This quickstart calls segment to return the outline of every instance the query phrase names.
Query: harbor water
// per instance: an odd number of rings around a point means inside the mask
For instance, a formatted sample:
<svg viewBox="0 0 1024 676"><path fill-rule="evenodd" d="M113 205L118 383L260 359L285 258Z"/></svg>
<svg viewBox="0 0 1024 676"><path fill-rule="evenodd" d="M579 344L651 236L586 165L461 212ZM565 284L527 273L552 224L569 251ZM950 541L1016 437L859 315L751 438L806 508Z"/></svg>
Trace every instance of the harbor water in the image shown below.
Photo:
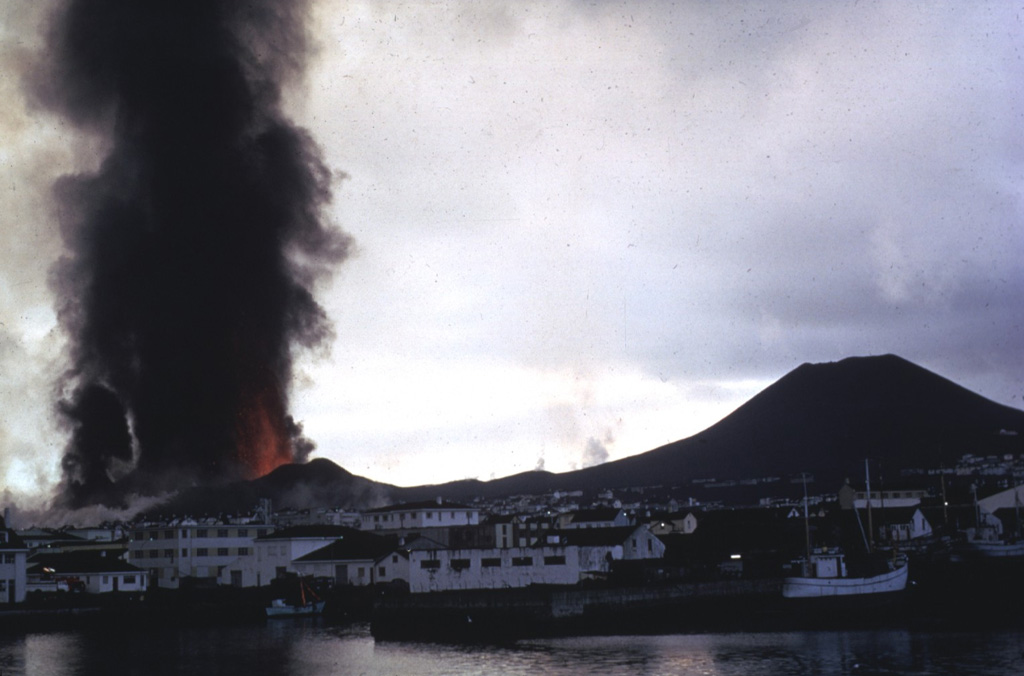
<svg viewBox="0 0 1024 676"><path fill-rule="evenodd" d="M148 628L116 632L106 628L0 635L0 672L5 676L52 676L106 674L220 674L320 676L329 674L394 675L589 674L746 676L790 674L895 674L1005 676L1024 674L1024 634L1020 630L924 632L906 630L730 633L583 637L526 640L491 645L375 641L366 625L334 626L315 620L288 620L253 626L186 628Z"/></svg>

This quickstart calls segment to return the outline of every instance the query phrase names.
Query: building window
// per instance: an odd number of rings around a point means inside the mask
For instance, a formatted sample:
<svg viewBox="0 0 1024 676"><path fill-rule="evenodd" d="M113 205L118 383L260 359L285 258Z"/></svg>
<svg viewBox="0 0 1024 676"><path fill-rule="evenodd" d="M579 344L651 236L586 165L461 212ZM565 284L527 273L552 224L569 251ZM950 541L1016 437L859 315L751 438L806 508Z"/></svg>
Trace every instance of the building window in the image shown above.
<svg viewBox="0 0 1024 676"><path fill-rule="evenodd" d="M238 529L237 533L239 537L247 537L248 535L248 529L243 528L239 528L241 529Z"/></svg>
<svg viewBox="0 0 1024 676"><path fill-rule="evenodd" d="M164 535L165 539L173 539L174 537L175 531L173 530L165 530Z"/></svg>
<svg viewBox="0 0 1024 676"><path fill-rule="evenodd" d="M181 555L183 558L188 556L188 552L190 551L186 548L182 548L181 553Z"/></svg>
<svg viewBox="0 0 1024 676"><path fill-rule="evenodd" d="M365 575L365 571L364 567L358 567L357 570L357 577L362 579Z"/></svg>
<svg viewBox="0 0 1024 676"><path fill-rule="evenodd" d="M650 538L647 541L647 549L648 553L653 553L653 542Z"/></svg>
<svg viewBox="0 0 1024 676"><path fill-rule="evenodd" d="M197 548L196 551L196 555L199 557L203 557L208 556L208 549L206 548Z"/></svg>
<svg viewBox="0 0 1024 676"><path fill-rule="evenodd" d="M440 568L440 560L423 560L420 564L421 569L435 570Z"/></svg>
<svg viewBox="0 0 1024 676"><path fill-rule="evenodd" d="M266 535L267 535L268 531L267 529L257 529L256 534L257 532L257 537L262 537Z"/></svg>
<svg viewBox="0 0 1024 676"><path fill-rule="evenodd" d="M124 584L135 584L136 582L136 576L134 575L124 575L122 579Z"/></svg>
<svg viewBox="0 0 1024 676"><path fill-rule="evenodd" d="M149 558L158 558L159 554L158 550L152 549L154 550L149 550L148 554Z"/></svg>
<svg viewBox="0 0 1024 676"><path fill-rule="evenodd" d="M452 559L450 562L450 566L452 569L461 571L470 568L470 559L462 558L458 559Z"/></svg>
<svg viewBox="0 0 1024 676"><path fill-rule="evenodd" d="M200 538L204 538L208 537L208 530L206 529L197 529L196 533L196 537Z"/></svg>
<svg viewBox="0 0 1024 676"><path fill-rule="evenodd" d="M397 555L392 555L392 563L397 563L398 561L398 555L396 554Z"/></svg>
<svg viewBox="0 0 1024 676"><path fill-rule="evenodd" d="M512 566L533 566L533 561L532 557L513 557L512 562Z"/></svg>
<svg viewBox="0 0 1024 676"><path fill-rule="evenodd" d="M153 530L154 531L150 531L150 539L153 540L159 539L159 531Z"/></svg>
<svg viewBox="0 0 1024 676"><path fill-rule="evenodd" d="M172 549L165 549L163 555L164 553L164 556L169 558L173 558L174 554L174 550Z"/></svg>
<svg viewBox="0 0 1024 676"><path fill-rule="evenodd" d="M556 556L544 556L544 565L565 565L567 559L562 555Z"/></svg>
<svg viewBox="0 0 1024 676"><path fill-rule="evenodd" d="M386 576L386 568L383 566L379 566L378 569L378 576L382 578Z"/></svg>
<svg viewBox="0 0 1024 676"><path fill-rule="evenodd" d="M104 585L109 584L109 576L105 575L102 576L102 582L100 582Z"/></svg>
<svg viewBox="0 0 1024 676"><path fill-rule="evenodd" d="M433 519L433 512L427 512L426 514L426 518L429 519Z"/></svg>
<svg viewBox="0 0 1024 676"><path fill-rule="evenodd" d="M245 547L239 547L238 550L238 555L240 556L244 556L249 555L249 548Z"/></svg>
<svg viewBox="0 0 1024 676"><path fill-rule="evenodd" d="M217 549L217 555L220 556L227 556L228 554L228 548L224 547Z"/></svg>
<svg viewBox="0 0 1024 676"><path fill-rule="evenodd" d="M145 531L135 531L133 534L133 539L137 541L140 541L145 539Z"/></svg>
<svg viewBox="0 0 1024 676"><path fill-rule="evenodd" d="M490 567L501 567L501 558L481 558L481 566L485 568Z"/></svg>
<svg viewBox="0 0 1024 676"><path fill-rule="evenodd" d="M188 538L189 536L189 530L187 529L182 529L181 533L181 537L184 538Z"/></svg>

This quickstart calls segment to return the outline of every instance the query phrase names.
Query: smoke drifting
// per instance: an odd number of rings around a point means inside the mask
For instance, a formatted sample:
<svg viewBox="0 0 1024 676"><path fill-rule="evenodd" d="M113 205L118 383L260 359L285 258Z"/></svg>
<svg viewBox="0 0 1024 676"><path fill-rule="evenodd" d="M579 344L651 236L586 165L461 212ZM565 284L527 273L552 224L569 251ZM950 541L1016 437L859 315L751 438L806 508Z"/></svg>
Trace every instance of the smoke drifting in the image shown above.
<svg viewBox="0 0 1024 676"><path fill-rule="evenodd" d="M281 109L281 87L300 74L307 48L303 2L183 0L141 3L136 0L87 0L62 4L49 26L47 59L28 83L37 101L84 129L109 136L109 152L94 175L64 176L55 187L66 254L50 271L61 323L72 340L72 366L62 383L59 408L72 434L63 462L62 507L120 503L128 492L150 494L187 485L259 476L284 463L304 458L313 447L287 413L294 349L315 347L331 336L331 325L311 291L347 254L350 238L327 222L323 212L331 197L331 176L309 134L288 122Z"/></svg>

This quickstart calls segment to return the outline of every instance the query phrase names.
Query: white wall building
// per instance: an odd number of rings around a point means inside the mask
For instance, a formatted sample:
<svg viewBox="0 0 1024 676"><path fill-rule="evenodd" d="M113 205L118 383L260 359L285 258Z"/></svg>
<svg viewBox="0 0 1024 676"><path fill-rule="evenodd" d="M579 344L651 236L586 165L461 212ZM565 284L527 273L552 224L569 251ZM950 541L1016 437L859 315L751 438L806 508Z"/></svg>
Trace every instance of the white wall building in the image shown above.
<svg viewBox="0 0 1024 676"><path fill-rule="evenodd" d="M115 557L109 557L93 552L77 552L65 554L46 554L34 556L29 564L28 577L28 586L30 590L50 591L73 590L72 585L87 593L98 594L114 592L139 593L146 591L148 587L148 572Z"/></svg>
<svg viewBox="0 0 1024 676"><path fill-rule="evenodd" d="M361 529L367 531L421 529L474 525L480 524L479 509L461 504L445 501L440 498L434 501L399 504L363 512L361 518Z"/></svg>
<svg viewBox="0 0 1024 676"><path fill-rule="evenodd" d="M252 556L240 557L222 568L218 577L219 584L245 587L269 585L273 579L289 574L304 574L293 565L294 561L343 537L360 531L348 527L325 525L305 525L282 529L254 539Z"/></svg>
<svg viewBox="0 0 1024 676"><path fill-rule="evenodd" d="M624 527L630 524L629 516L620 508L612 507L598 507L600 508L578 510L561 514L557 517L556 525L560 529L578 529Z"/></svg>
<svg viewBox="0 0 1024 676"><path fill-rule="evenodd" d="M26 563L29 549L17 536L13 530L5 528L2 520L0 520L0 605L24 602L27 586Z"/></svg>
<svg viewBox="0 0 1024 676"><path fill-rule="evenodd" d="M200 523L188 521L168 525L146 524L134 527L128 546L130 563L149 572L151 581L162 588L178 588L184 578L215 581L220 579L222 571L230 565L236 565L236 572L221 583L239 586L255 586L255 565L242 565L254 560L254 540L273 532L274 526L267 524L244 524ZM253 580L244 579L242 568L251 571Z"/></svg>
<svg viewBox="0 0 1024 676"><path fill-rule="evenodd" d="M292 564L299 575L332 578L336 585L350 585L363 586L395 579L394 567L389 568L390 559L395 556L395 564L402 556L398 550L406 546L396 537L384 537L378 534L352 530L328 545L294 560Z"/></svg>

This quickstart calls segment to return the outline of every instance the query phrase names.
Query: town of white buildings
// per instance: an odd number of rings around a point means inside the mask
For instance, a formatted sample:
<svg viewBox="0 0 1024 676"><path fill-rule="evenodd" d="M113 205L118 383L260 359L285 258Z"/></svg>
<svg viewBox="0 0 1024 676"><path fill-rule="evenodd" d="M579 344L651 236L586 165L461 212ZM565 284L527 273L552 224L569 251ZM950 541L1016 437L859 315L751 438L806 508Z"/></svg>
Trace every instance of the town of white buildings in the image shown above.
<svg viewBox="0 0 1024 676"><path fill-rule="evenodd" d="M385 585L415 594L449 590L515 588L537 584L568 585L607 578L626 561L662 572L671 566L674 547L684 552L702 531L705 545L713 542L719 571L741 571L745 552L743 539L729 536L747 527L755 532L766 519L803 522L802 503L770 501L748 509L709 510L691 502L623 501L636 493L605 491L586 497L579 491L514 497L470 505L441 500L399 504L357 512L329 509L275 512L266 500L245 516L167 519L89 528L13 528L8 514L0 525L0 605L24 602L33 595L59 593L140 595L151 588L176 589L188 586L263 587L285 576L315 577L335 585ZM951 508L932 490L890 487L868 493L847 484L831 496L811 499L810 517L824 517L826 502L834 502L833 508L883 510L874 523L878 539L907 542L931 537L939 523L963 526L984 524L1003 529L998 513L1024 504L1024 486L1012 485L967 507ZM995 458L988 462L967 455L963 463L978 475L1013 476L1019 458Z"/></svg>

